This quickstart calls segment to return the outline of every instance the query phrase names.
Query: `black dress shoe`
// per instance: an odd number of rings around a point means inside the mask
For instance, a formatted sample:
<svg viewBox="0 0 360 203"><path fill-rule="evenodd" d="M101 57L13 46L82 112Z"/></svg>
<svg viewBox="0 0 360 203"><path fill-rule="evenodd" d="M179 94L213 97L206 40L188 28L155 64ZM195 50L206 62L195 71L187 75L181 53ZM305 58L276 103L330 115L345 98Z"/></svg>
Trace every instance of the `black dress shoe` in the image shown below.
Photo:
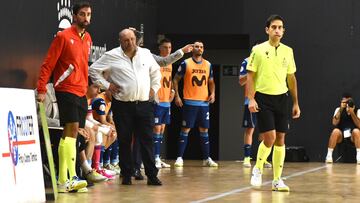
<svg viewBox="0 0 360 203"><path fill-rule="evenodd" d="M161 186L162 184L162 183L156 176L154 177L148 177L147 181L147 185Z"/></svg>
<svg viewBox="0 0 360 203"><path fill-rule="evenodd" d="M131 177L127 177L126 176L122 177L122 185L132 185Z"/></svg>
<svg viewBox="0 0 360 203"><path fill-rule="evenodd" d="M133 175L133 176L135 179L136 180L144 180L144 176L142 175L140 170L139 169L135 169L135 171Z"/></svg>

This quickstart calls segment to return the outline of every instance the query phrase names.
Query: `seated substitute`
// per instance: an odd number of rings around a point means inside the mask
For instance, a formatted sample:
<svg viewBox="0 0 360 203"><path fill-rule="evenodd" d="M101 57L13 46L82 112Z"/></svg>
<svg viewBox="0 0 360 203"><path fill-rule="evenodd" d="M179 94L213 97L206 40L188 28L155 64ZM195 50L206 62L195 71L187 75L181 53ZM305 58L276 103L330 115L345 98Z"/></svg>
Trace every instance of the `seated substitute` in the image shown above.
<svg viewBox="0 0 360 203"><path fill-rule="evenodd" d="M328 150L325 163L333 163L332 153L334 148L336 147L336 144L341 143L344 138L351 137L351 141L355 144L357 153L356 156L357 164L360 164L360 129L359 131L360 125L360 111L355 107L354 102L351 95L345 92L342 97L340 107L336 108L332 121L334 128L330 136L328 146Z"/></svg>

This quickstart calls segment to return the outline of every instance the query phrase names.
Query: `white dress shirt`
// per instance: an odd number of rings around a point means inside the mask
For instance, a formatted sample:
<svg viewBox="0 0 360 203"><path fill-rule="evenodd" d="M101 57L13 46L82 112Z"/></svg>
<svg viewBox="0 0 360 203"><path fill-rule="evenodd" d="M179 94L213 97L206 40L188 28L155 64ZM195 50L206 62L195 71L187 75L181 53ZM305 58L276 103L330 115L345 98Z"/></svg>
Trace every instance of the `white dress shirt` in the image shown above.
<svg viewBox="0 0 360 203"><path fill-rule="evenodd" d="M93 82L99 84L107 89L109 88L110 82L120 87L120 92L112 96L119 101L145 101L149 100L150 87L156 93L160 87L161 74L159 65L157 64L150 51L144 48L138 47L135 55L131 60L128 56L127 57L120 46L107 52L98 60L91 65L89 70L89 74ZM105 78L104 75L108 75L108 78Z"/></svg>

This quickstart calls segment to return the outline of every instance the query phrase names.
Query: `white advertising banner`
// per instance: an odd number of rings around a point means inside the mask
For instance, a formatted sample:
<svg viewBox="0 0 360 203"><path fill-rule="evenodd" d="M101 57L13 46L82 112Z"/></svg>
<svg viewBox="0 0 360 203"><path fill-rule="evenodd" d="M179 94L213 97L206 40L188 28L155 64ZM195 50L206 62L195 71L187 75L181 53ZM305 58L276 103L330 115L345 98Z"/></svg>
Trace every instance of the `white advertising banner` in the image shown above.
<svg viewBox="0 0 360 203"><path fill-rule="evenodd" d="M45 202L45 192L40 147L38 123L34 90L30 90L10 88L0 88L0 94L2 97L0 104L0 149L0 194L1 202Z"/></svg>

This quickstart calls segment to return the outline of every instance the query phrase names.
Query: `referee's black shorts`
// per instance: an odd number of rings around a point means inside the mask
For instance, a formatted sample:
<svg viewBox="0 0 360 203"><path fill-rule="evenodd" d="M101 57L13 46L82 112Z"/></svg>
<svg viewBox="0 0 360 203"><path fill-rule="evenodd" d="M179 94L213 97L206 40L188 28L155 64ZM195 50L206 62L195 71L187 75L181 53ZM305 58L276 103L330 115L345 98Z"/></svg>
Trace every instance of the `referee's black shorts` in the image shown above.
<svg viewBox="0 0 360 203"><path fill-rule="evenodd" d="M272 130L276 130L277 132L281 132L286 133L289 128L289 97L288 93L283 94L279 95L269 95L257 92L256 91L255 98L259 108L259 112L257 113L257 117L258 125L260 133L263 133Z"/></svg>
<svg viewBox="0 0 360 203"><path fill-rule="evenodd" d="M70 123L77 122L79 123L79 128L84 128L85 124L86 117L87 111L87 101L86 96L80 97L74 94L66 92L62 92L56 91L55 93L56 95L59 111L60 122L61 126L65 126L66 123Z"/></svg>

